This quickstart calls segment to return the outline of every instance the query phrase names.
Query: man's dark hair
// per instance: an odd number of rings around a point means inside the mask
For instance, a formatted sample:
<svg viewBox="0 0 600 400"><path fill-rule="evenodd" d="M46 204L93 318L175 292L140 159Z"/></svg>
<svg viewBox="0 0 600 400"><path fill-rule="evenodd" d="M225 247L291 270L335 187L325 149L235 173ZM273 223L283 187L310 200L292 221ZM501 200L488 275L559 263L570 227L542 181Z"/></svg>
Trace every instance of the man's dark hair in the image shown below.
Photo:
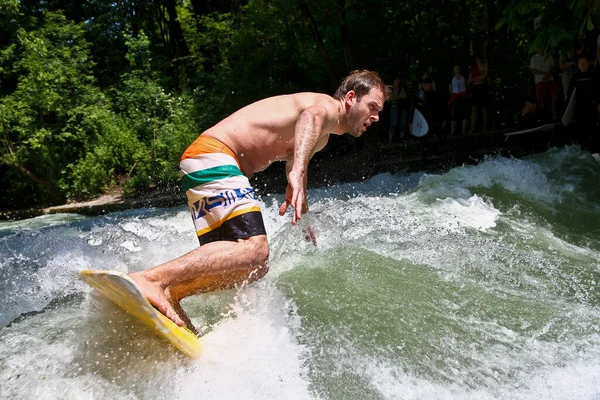
<svg viewBox="0 0 600 400"><path fill-rule="evenodd" d="M342 82L336 91L333 97L340 100L350 91L355 91L358 102L363 96L368 94L372 88L377 88L382 92L387 100L389 94L386 86L379 75L375 72L364 70L354 70Z"/></svg>
<svg viewBox="0 0 600 400"><path fill-rule="evenodd" d="M424 84L429 84L433 82L433 80L429 77L428 77L422 80L423 85Z"/></svg>

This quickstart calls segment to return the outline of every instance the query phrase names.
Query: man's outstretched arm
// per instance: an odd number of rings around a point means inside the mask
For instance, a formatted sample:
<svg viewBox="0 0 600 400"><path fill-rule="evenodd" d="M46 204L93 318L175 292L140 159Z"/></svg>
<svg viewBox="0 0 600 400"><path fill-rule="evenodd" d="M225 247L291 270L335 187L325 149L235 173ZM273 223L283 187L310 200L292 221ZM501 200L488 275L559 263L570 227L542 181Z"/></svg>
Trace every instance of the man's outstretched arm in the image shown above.
<svg viewBox="0 0 600 400"><path fill-rule="evenodd" d="M307 170L310 159L314 153L322 148L326 144L326 140L320 142L320 138L324 132L324 128L327 124L327 110L325 106L319 105L313 105L301 113L295 128L295 143L293 159L287 162L286 169L288 184L286 191L286 198L280 209L280 215L283 215L290 206L295 209L292 218L292 225L301 219L303 213L308 212L307 193Z"/></svg>

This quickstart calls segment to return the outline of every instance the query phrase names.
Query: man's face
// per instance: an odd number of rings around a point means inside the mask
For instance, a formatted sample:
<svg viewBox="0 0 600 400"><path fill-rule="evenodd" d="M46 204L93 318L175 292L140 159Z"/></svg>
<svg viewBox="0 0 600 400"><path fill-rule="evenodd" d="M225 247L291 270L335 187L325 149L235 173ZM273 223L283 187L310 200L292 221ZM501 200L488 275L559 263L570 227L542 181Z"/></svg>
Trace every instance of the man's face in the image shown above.
<svg viewBox="0 0 600 400"><path fill-rule="evenodd" d="M358 102L357 100L353 92L351 92L354 96L351 96L352 104L347 115L347 120L349 127L349 133L353 136L358 137L362 135L373 122L377 122L379 119L379 112L383 109L385 97L381 90L372 88L369 93L365 95Z"/></svg>
<svg viewBox="0 0 600 400"><path fill-rule="evenodd" d="M423 90L426 92L428 92L432 90L432 83L424 83L423 86Z"/></svg>
<svg viewBox="0 0 600 400"><path fill-rule="evenodd" d="M590 62L585 58L581 57L580 59L579 57L578 64L579 70L582 72L586 72L589 70Z"/></svg>

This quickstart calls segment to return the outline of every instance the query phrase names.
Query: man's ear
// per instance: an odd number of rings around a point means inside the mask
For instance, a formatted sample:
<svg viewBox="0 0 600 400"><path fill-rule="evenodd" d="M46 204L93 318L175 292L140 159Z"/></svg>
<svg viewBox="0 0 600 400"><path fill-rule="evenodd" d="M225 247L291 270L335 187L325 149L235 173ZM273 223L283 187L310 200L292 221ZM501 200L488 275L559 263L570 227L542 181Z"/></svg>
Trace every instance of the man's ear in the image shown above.
<svg viewBox="0 0 600 400"><path fill-rule="evenodd" d="M347 106L352 106L357 100L356 93L352 90L351 90L347 92L344 99Z"/></svg>

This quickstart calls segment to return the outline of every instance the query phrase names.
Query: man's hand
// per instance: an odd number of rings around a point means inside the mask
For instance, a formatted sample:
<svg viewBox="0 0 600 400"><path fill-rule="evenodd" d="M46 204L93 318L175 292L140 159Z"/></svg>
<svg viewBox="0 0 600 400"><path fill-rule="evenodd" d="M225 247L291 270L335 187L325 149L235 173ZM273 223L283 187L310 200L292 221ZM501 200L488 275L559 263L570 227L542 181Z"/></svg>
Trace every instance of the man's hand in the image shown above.
<svg viewBox="0 0 600 400"><path fill-rule="evenodd" d="M302 218L302 214L308 212L308 207L305 184L305 177L293 170L288 175L288 185L286 189L286 197L284 202L281 206L279 212L282 217L290 206L295 209L292 216L292 225L295 225Z"/></svg>

